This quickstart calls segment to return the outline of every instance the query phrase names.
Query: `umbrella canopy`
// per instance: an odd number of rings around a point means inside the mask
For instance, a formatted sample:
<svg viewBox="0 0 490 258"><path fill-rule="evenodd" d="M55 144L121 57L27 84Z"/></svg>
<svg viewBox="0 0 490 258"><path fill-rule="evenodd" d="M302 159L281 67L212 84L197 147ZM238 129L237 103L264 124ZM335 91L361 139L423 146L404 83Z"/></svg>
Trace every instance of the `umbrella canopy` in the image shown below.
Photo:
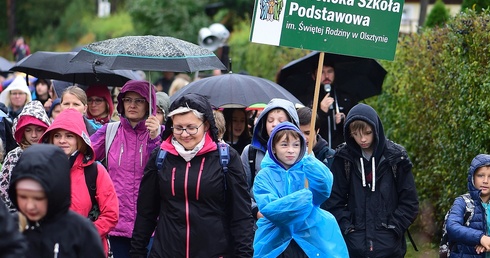
<svg viewBox="0 0 490 258"><path fill-rule="evenodd" d="M2 57L0 57L0 72L6 72L10 70L10 69L13 65L13 63Z"/></svg>
<svg viewBox="0 0 490 258"><path fill-rule="evenodd" d="M123 86L125 82L131 79L137 80L138 76L133 71L127 70L113 70L103 67L94 66L88 63L73 63L69 61L76 56L77 52L56 52L38 51L22 59L11 68L10 71L19 71L40 78L53 79L86 85L101 84L113 86Z"/></svg>
<svg viewBox="0 0 490 258"><path fill-rule="evenodd" d="M362 100L380 94L382 90L382 85L387 72L376 60L372 59L335 54L325 53L324 63L335 68L335 78L334 83L345 92L357 96L358 100ZM285 86L291 92L305 91L302 89L293 89L290 87L304 87L304 84L298 83L288 83L288 80L294 80L293 77L305 79L312 79L311 74L315 71L318 66L319 55L319 51L314 51L309 54L299 59L293 61L285 65L281 70L277 80L278 84Z"/></svg>
<svg viewBox="0 0 490 258"><path fill-rule="evenodd" d="M80 51L72 61L77 62L79 61L92 63L106 67L110 69L125 69L138 70L161 71L188 72L219 69L226 70L226 68L216 55L212 52L200 46L172 37L153 36L149 35L147 36L129 36L110 39L92 43L84 47Z"/></svg>
<svg viewBox="0 0 490 258"><path fill-rule="evenodd" d="M233 108L248 107L256 104L267 103L274 98L280 98L288 100L292 102L298 107L304 106L299 100L281 86L269 80L258 77L247 75L230 73L225 75L212 76L189 83L170 98L172 102L176 99L188 93L195 93L206 96L214 107L219 108Z"/></svg>

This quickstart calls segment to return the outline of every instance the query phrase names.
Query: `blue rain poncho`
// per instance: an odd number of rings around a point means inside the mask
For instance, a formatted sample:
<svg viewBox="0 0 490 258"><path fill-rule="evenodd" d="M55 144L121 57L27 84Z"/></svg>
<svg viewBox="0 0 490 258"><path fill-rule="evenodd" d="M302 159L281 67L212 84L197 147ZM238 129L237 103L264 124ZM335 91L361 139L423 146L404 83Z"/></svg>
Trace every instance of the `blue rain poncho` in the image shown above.
<svg viewBox="0 0 490 258"><path fill-rule="evenodd" d="M301 137L302 153L296 162L288 170L279 162L272 151L272 141L276 133L281 130L294 130L302 135L298 128L289 122L285 122L276 126L272 132L268 142L268 150L261 164L262 168L256 177L253 187L253 193L259 209L264 217L257 221L258 228L255 233L254 246L254 257L276 257L284 252L293 238L306 254L310 257L348 257L348 251L335 217L330 213L318 207L329 197L332 188L333 176L329 169L321 162L315 158L313 154L305 155L306 149L305 139ZM309 183L309 187L305 189L305 177Z"/></svg>

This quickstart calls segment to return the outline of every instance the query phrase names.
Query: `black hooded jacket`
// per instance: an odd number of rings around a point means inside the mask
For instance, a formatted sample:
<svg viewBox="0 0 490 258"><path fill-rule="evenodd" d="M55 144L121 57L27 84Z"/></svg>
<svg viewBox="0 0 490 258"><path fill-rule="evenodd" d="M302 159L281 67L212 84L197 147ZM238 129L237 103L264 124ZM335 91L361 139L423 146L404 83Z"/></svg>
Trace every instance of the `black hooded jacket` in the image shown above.
<svg viewBox="0 0 490 258"><path fill-rule="evenodd" d="M336 217L349 250L350 257L403 257L406 251L406 245L404 234L407 229L415 219L418 213L418 200L413 175L411 171L412 165L403 147L385 138L382 124L375 110L364 104L357 104L349 113L346 119L344 130L346 144L337 150L331 169L334 175L334 183L331 196L323 206ZM369 160L363 157L360 147L350 135L349 125L355 120L361 120L366 122L373 128L373 154ZM363 169L359 159L363 159ZM368 175L375 175L370 179ZM373 173L373 161L375 169Z"/></svg>
<svg viewBox="0 0 490 258"><path fill-rule="evenodd" d="M59 252L57 257L76 257L83 258L88 257L101 258L105 257L100 238L92 222L74 212L69 210L71 199L70 176L70 165L65 153L59 147L48 144L33 145L26 149L13 170L9 190L9 194L13 203L20 212L23 208L18 206L16 188L16 183L22 179L29 178L39 182L44 189L48 202L48 210L46 216L39 221L29 221L27 226L23 233L27 240L29 245L27 257L43 257L50 258L54 257L55 244L59 244Z"/></svg>
<svg viewBox="0 0 490 258"><path fill-rule="evenodd" d="M251 212L251 205L242 164L239 155L233 148L229 148L229 160L226 175L221 166L219 152L216 145L217 139L217 131L211 106L204 97L196 94L187 94L174 101L170 107L169 112L181 107L188 107L204 114L204 122L209 122L209 130L204 134L205 140L204 145L191 160L187 161L179 155L171 142L172 136L172 119L168 118L163 135L164 140L160 148L167 151L162 170L158 170L155 161L158 151L158 147L154 150L146 166L138 195L137 214L131 245L130 257L147 257L147 245L151 235L155 231L154 243L148 257L252 257L253 223Z"/></svg>

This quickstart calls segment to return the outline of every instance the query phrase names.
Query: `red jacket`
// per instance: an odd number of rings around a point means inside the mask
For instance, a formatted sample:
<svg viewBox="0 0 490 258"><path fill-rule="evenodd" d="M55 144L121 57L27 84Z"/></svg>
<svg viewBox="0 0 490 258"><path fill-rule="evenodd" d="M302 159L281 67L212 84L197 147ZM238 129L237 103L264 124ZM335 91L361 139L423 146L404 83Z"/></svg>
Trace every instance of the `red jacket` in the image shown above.
<svg viewBox="0 0 490 258"><path fill-rule="evenodd" d="M92 206L90 197L85 179L84 168L95 162L95 157L93 149L90 145L90 141L81 113L73 109L69 109L60 113L53 123L43 135L41 141L45 142L49 140L49 134L54 130L59 129L63 129L74 133L83 139L85 143L88 143L87 153L84 155L79 154L76 158L71 169L71 204L70 209L87 218ZM119 216L119 204L112 180L104 167L100 163L97 166L98 171L96 183L96 199L99 205L100 210L100 214L98 218L94 223L102 240L104 248L107 254L108 248L106 239L109 232L116 226Z"/></svg>

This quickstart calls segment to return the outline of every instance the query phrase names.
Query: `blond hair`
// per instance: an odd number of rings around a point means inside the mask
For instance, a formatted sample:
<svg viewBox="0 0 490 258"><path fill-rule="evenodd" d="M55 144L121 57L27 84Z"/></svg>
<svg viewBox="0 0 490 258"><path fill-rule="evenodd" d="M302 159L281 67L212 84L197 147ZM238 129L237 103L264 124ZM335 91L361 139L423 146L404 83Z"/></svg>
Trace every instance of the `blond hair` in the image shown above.
<svg viewBox="0 0 490 258"><path fill-rule="evenodd" d="M182 78L175 78L171 84L170 88L169 89L168 95L171 96L177 92L179 90L188 84L190 82Z"/></svg>
<svg viewBox="0 0 490 258"><path fill-rule="evenodd" d="M223 135L224 135L226 130L226 126L225 119L221 111L213 110L214 120L215 118L215 124L218 130L217 136L219 141L222 141Z"/></svg>

